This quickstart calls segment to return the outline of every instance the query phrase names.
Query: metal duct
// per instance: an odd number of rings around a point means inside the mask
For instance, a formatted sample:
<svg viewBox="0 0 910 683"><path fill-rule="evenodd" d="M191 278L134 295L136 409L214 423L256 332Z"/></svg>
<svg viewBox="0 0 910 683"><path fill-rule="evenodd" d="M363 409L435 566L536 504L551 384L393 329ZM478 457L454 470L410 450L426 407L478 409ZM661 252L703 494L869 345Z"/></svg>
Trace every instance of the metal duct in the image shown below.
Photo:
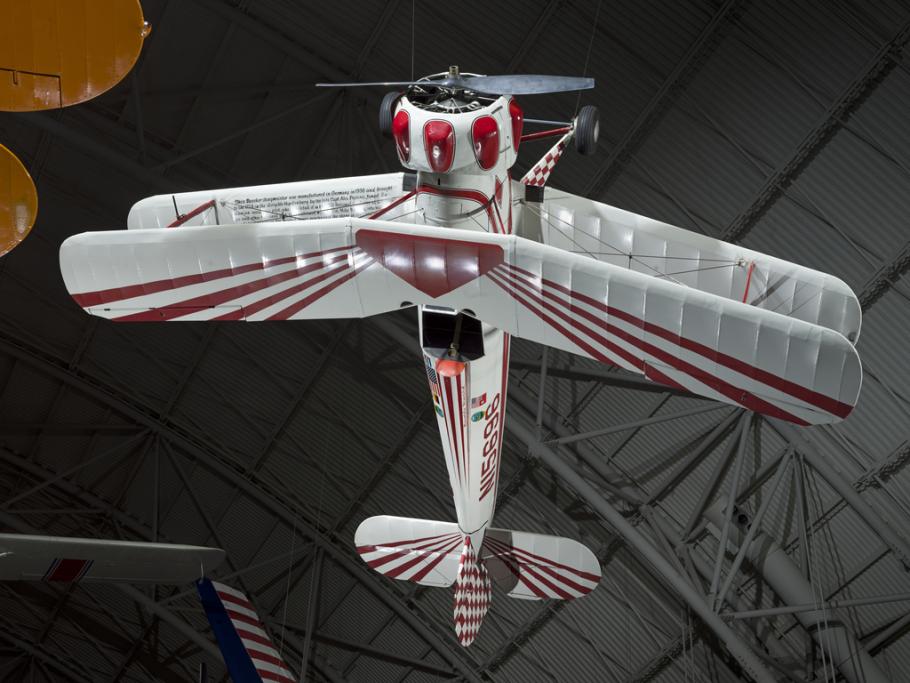
<svg viewBox="0 0 910 683"><path fill-rule="evenodd" d="M889 679L836 613L827 609L810 610L793 614L833 662L838 671L851 683L889 683ZM773 538L759 530L754 536L746 551L746 557L768 584L783 601L792 606L817 602L812 586L789 556ZM735 553L748 531L751 519L747 513L738 507L734 507L733 521L728 531L728 549ZM726 505L726 498L721 498L706 511L706 518L712 523L711 532L720 537Z"/></svg>

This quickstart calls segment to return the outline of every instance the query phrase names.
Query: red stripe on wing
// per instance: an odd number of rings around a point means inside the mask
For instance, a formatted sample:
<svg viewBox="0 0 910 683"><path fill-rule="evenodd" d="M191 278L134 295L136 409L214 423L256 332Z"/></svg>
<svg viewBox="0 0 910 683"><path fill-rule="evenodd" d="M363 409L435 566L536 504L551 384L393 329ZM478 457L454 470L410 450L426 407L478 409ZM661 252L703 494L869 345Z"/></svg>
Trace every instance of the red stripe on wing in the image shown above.
<svg viewBox="0 0 910 683"><path fill-rule="evenodd" d="M338 287L356 277L359 273L373 264L374 258L366 258L349 273L325 286L301 300L269 316L267 320L286 320L317 301L336 289ZM346 264L345 268L351 267Z"/></svg>
<svg viewBox="0 0 910 683"><path fill-rule="evenodd" d="M619 350L617 346L570 315L579 314L610 334L623 340L709 387L733 401L751 410L801 425L808 425L806 421L767 401L710 373L624 331L571 304L567 304L549 291L541 291L542 295L562 306L564 310L559 310L528 289L525 282L512 275L508 275L508 283L514 290L565 321L590 338L595 340L604 347ZM643 360L638 360L638 368L647 375L650 366ZM518 296L514 297L528 308L534 310ZM570 339L576 343L577 336L571 335ZM590 348L589 344L579 346Z"/></svg>
<svg viewBox="0 0 910 683"><path fill-rule="evenodd" d="M331 272L338 272L341 268L329 269L350 258L349 254L326 255L321 260L283 272L214 292L201 295L177 302L164 304L160 307L112 318L118 322L165 321L177 318L199 309L212 308L285 282L317 271L329 271L323 278L329 277ZM273 299L280 300L291 295L301 287L305 288L312 283L320 281L318 277L301 284L268 297L262 301Z"/></svg>
<svg viewBox="0 0 910 683"><path fill-rule="evenodd" d="M611 315L642 328L644 330L735 371L781 391L843 419L853 410L853 406L798 384L705 345L677 334L665 328L626 312L598 301L589 296L576 292L550 280L539 278L531 272L511 264L505 265L517 273L536 280L547 286L606 314Z"/></svg>
<svg viewBox="0 0 910 683"><path fill-rule="evenodd" d="M117 301L203 283L287 264L297 260L317 257L344 250L350 250L352 246L344 246L326 250L268 260L201 273L158 280L150 282L107 289L73 294L73 299L82 307L97 306Z"/></svg>

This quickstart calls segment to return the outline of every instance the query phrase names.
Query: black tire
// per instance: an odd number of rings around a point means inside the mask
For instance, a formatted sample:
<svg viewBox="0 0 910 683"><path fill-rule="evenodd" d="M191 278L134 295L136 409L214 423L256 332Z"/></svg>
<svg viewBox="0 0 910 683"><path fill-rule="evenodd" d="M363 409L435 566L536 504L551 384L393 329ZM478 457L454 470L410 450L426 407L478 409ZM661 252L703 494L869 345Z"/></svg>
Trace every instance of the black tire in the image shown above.
<svg viewBox="0 0 910 683"><path fill-rule="evenodd" d="M393 112L395 105L401 94L400 92L389 92L384 96L380 106L379 115L379 126L381 134L385 137L392 138L392 128Z"/></svg>
<svg viewBox="0 0 910 683"><path fill-rule="evenodd" d="M575 133L574 137L576 150L583 155L591 155L596 151L599 134L599 112L597 107L589 105L581 108L575 122Z"/></svg>

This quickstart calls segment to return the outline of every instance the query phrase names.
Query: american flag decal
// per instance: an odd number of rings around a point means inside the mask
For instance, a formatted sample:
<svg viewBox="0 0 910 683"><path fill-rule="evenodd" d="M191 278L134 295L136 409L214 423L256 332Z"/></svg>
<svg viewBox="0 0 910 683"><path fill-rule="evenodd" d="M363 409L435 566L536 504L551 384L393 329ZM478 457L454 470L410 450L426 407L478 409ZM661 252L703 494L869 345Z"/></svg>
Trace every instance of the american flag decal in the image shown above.
<svg viewBox="0 0 910 683"><path fill-rule="evenodd" d="M234 681L253 682L275 681L279 683L295 683L296 679L281 658L260 621L254 608L243 593L226 585L202 579L197 584L199 595L231 677Z"/></svg>

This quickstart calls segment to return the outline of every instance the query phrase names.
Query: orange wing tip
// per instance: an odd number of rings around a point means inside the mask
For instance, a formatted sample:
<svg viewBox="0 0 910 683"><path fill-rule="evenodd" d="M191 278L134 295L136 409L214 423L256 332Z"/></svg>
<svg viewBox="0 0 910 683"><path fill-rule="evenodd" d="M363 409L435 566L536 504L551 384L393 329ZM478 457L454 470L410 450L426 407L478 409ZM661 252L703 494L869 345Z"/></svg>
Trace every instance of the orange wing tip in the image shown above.
<svg viewBox="0 0 910 683"><path fill-rule="evenodd" d="M0 257L9 252L25 239L31 230L37 217L38 206L37 193L31 177L17 156L0 144Z"/></svg>
<svg viewBox="0 0 910 683"><path fill-rule="evenodd" d="M111 89L127 75L138 59L144 41L152 27L145 21L139 0L95 0L83 3L70 0L4 0L0 5L0 24L17 27L10 34L11 40L0 68L0 111L36 111L61 108L90 100Z"/></svg>

